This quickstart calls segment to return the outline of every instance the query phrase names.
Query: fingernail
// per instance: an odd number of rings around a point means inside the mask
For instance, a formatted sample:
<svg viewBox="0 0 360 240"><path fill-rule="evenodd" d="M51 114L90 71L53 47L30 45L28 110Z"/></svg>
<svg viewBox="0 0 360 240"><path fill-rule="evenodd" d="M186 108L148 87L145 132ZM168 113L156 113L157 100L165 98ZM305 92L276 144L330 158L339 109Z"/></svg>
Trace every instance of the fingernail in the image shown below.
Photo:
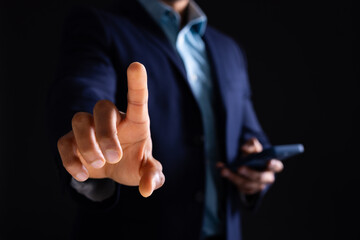
<svg viewBox="0 0 360 240"><path fill-rule="evenodd" d="M86 173L82 172L79 172L76 176L76 178L77 180L82 182L86 180L87 180L88 177Z"/></svg>
<svg viewBox="0 0 360 240"><path fill-rule="evenodd" d="M103 167L105 163L103 162L105 161L100 160L96 160L92 162L91 165L91 166L95 168L99 168Z"/></svg>
<svg viewBox="0 0 360 240"><path fill-rule="evenodd" d="M270 162L269 166L272 168L277 167L278 164L277 161L273 160L270 160Z"/></svg>
<svg viewBox="0 0 360 240"><path fill-rule="evenodd" d="M280 172L283 167L283 164L278 160L271 160L270 165L270 169L274 170L275 171L279 171L280 169Z"/></svg>
<svg viewBox="0 0 360 240"><path fill-rule="evenodd" d="M110 163L114 163L118 162L120 157L117 151L113 150L106 150L105 152L105 156L106 160Z"/></svg>

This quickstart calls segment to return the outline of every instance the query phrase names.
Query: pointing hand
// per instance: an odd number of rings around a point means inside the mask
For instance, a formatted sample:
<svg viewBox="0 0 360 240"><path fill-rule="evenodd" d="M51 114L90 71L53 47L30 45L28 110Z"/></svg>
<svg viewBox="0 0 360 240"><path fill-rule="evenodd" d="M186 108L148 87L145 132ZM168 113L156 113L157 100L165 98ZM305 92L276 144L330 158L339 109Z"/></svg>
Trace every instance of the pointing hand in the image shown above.
<svg viewBox="0 0 360 240"><path fill-rule="evenodd" d="M128 104L126 114L118 111L116 107L112 102L105 100L98 101L94 107L93 114L83 112L79 112L74 115L72 121L72 130L58 140L58 149L65 169L78 181L85 181L89 178L109 178L121 184L131 186L139 186L139 190L142 196L147 197L151 195L154 190L159 188L163 185L165 178L162 172L162 165L152 155L152 142L150 134L150 121L148 113L148 94L146 69L142 64L135 62L129 65L127 72L128 82Z"/></svg>

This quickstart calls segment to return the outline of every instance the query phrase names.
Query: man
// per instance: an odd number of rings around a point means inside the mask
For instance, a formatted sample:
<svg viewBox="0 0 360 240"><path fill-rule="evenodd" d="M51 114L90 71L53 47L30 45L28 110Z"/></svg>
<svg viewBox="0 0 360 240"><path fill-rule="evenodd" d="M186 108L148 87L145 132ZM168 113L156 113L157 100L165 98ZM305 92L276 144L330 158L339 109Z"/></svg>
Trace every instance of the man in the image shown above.
<svg viewBox="0 0 360 240"><path fill-rule="evenodd" d="M63 182L80 205L77 225L73 227L75 239L182 239L192 240L221 239L241 240L241 212L244 207L254 208L269 185L274 182L274 175L283 169L281 162L276 159L269 161L267 169L261 172L242 166L234 173L226 167L243 155L260 151L270 145L257 120L251 101L244 54L229 37L206 25L206 16L193 1L138 0L134 1L119 1L111 10L79 9L69 16L65 26L61 64L57 78L52 89L49 104L50 131L55 153L61 155L58 161Z"/></svg>

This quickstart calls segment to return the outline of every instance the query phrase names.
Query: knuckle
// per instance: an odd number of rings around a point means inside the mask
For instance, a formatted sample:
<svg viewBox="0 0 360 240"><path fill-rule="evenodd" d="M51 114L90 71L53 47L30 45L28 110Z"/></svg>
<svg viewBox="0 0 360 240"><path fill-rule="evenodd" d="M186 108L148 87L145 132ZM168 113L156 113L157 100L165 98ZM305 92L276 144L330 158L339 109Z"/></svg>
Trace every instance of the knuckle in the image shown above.
<svg viewBox="0 0 360 240"><path fill-rule="evenodd" d="M154 163L156 169L161 172L163 171L163 169L162 165L159 161L155 160Z"/></svg>
<svg viewBox="0 0 360 240"><path fill-rule="evenodd" d="M62 164L63 166L69 173L72 172L72 165L74 164L70 163L72 162L66 159L67 158L62 158Z"/></svg>
<svg viewBox="0 0 360 240"><path fill-rule="evenodd" d="M68 149L71 142L69 138L65 136L63 136L59 138L57 142L57 147L60 152L67 151L67 149Z"/></svg>
<svg viewBox="0 0 360 240"><path fill-rule="evenodd" d="M86 146L84 147L82 147L79 151L81 155L84 159L85 161L89 162L88 158L89 159L93 154L93 152L91 148L92 147Z"/></svg>
<svg viewBox="0 0 360 240"><path fill-rule="evenodd" d="M114 106L112 102L108 100L104 99L105 100L100 100L95 104L94 108L94 112L101 110L106 109L112 108Z"/></svg>
<svg viewBox="0 0 360 240"><path fill-rule="evenodd" d="M95 129L96 127L96 134L97 138L104 142L112 142L116 141L118 132L117 128L111 124L105 123L100 123L102 124L97 123Z"/></svg>
<svg viewBox="0 0 360 240"><path fill-rule="evenodd" d="M62 152L64 149L65 148L64 137L62 137L58 139L57 143L57 147L60 152Z"/></svg>
<svg viewBox="0 0 360 240"><path fill-rule="evenodd" d="M87 124L91 123L91 115L88 113L82 112L79 112L75 113L72 119L72 124L73 126L77 126L85 124Z"/></svg>
<svg viewBox="0 0 360 240"><path fill-rule="evenodd" d="M160 174L160 185L159 183L160 187L164 185L165 181L165 177L164 174Z"/></svg>
<svg viewBox="0 0 360 240"><path fill-rule="evenodd" d="M144 97L143 96L139 97L137 97L137 98L133 96L128 98L128 105L134 105L132 106L142 107L147 105L148 104L148 100Z"/></svg>
<svg viewBox="0 0 360 240"><path fill-rule="evenodd" d="M149 161L148 159L147 166L150 172L151 171L156 173L160 172L159 166L156 161Z"/></svg>

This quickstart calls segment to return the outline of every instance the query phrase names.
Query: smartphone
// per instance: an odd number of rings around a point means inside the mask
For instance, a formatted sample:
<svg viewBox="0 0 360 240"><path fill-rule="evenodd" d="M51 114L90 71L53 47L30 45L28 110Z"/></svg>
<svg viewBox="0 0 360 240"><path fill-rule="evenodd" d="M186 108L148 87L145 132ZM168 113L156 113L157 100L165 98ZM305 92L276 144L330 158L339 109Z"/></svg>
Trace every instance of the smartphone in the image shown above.
<svg viewBox="0 0 360 240"><path fill-rule="evenodd" d="M287 159L300 154L304 152L304 148L303 144L298 143L296 144L276 145L266 149L259 153L254 153L242 158L240 158L230 165L230 170L236 171L239 167L244 165L256 170L260 171L266 169L268 161L272 159L277 159L283 161Z"/></svg>

